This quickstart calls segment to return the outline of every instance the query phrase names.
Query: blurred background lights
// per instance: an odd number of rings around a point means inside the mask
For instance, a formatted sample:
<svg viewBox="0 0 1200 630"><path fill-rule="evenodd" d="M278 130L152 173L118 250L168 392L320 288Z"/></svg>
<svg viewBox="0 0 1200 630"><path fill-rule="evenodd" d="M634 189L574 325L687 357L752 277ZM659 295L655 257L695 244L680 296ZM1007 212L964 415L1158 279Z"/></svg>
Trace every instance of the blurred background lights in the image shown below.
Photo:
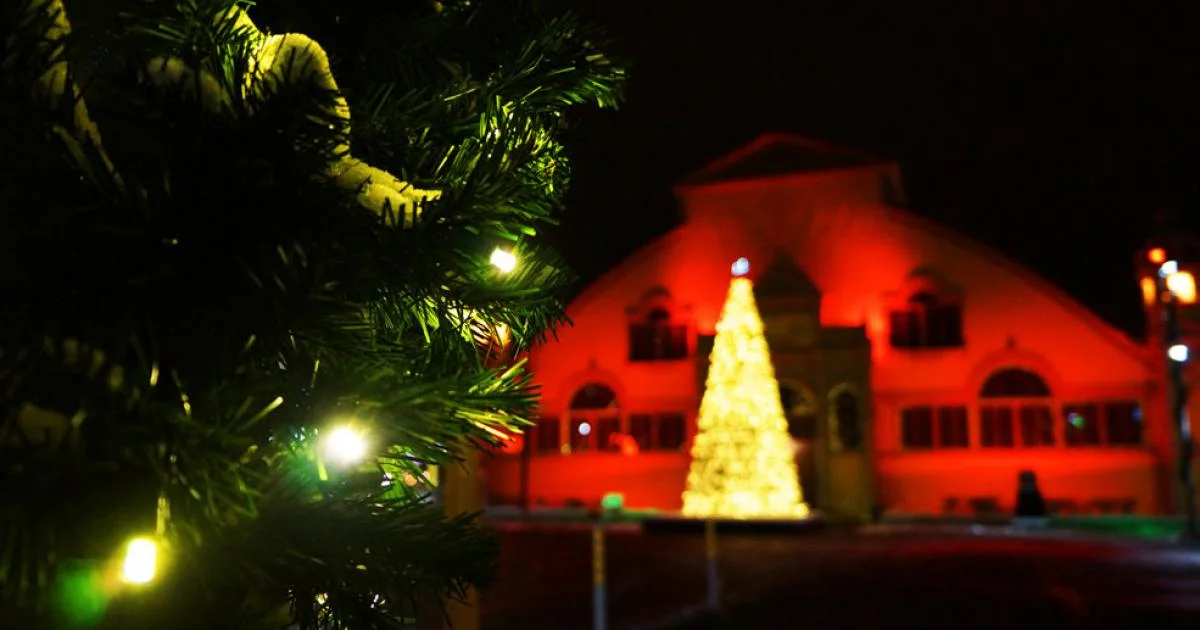
<svg viewBox="0 0 1200 630"><path fill-rule="evenodd" d="M361 433L349 427L339 427L330 432L324 440L324 449L328 458L344 465L359 463L366 455L366 442Z"/></svg>
<svg viewBox="0 0 1200 630"><path fill-rule="evenodd" d="M502 272L511 272L516 266L517 260L515 255L511 252L498 247L493 250L490 259L490 263L496 268Z"/></svg>
<svg viewBox="0 0 1200 630"><path fill-rule="evenodd" d="M1192 304L1197 301L1197 297L1195 279L1193 275L1186 271L1180 271L1166 276L1166 284L1167 288L1179 302L1186 304Z"/></svg>
<svg viewBox="0 0 1200 630"><path fill-rule="evenodd" d="M1188 361L1190 352L1188 346L1181 344L1176 344L1168 348L1167 355L1173 361L1182 363Z"/></svg>
<svg viewBox="0 0 1200 630"><path fill-rule="evenodd" d="M157 544L149 538L135 538L128 543L122 567L122 580L127 583L134 584L146 584L153 580L156 571L157 553Z"/></svg>
<svg viewBox="0 0 1200 630"><path fill-rule="evenodd" d="M588 436L591 432L591 428L590 423L586 422L581 422L578 428L578 433L582 436Z"/></svg>
<svg viewBox="0 0 1200 630"><path fill-rule="evenodd" d="M1159 275L1163 277L1167 277L1178 272L1178 265L1177 261L1171 260L1163 262L1159 269Z"/></svg>
<svg viewBox="0 0 1200 630"><path fill-rule="evenodd" d="M750 268L750 264L747 258L743 257L739 257L732 265L731 271L734 276L743 276L747 274Z"/></svg>

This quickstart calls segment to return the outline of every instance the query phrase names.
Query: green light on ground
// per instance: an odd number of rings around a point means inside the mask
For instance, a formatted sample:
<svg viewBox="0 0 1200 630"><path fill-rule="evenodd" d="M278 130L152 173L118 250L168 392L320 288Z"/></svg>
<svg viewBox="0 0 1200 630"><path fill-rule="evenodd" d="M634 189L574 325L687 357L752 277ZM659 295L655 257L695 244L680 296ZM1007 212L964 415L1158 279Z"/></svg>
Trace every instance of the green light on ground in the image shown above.
<svg viewBox="0 0 1200 630"><path fill-rule="evenodd" d="M621 493L609 493L604 495L601 501L602 508L606 511L618 511L623 509L624 503L624 495Z"/></svg>

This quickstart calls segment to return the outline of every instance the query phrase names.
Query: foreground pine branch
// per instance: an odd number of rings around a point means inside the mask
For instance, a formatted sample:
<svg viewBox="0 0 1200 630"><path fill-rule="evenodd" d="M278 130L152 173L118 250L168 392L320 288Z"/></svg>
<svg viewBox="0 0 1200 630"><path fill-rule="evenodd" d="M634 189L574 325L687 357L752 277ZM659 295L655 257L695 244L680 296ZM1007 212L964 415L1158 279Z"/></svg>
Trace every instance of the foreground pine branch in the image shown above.
<svg viewBox="0 0 1200 630"><path fill-rule="evenodd" d="M396 628L438 611L436 602L491 579L496 543L465 517L448 521L434 501L434 471L519 432L537 405L537 390L520 365L489 367L486 351L502 339L511 340L510 357L563 323L560 294L570 280L558 258L533 241L539 227L557 219L568 170L558 138L569 106L614 104L622 73L591 43L599 40L571 17L547 13L539 2L451 3L314 3L267 0L248 10L235 0L131 0L123 10L91 3L73 23L77 1L0 0L0 448L0 627L223 628ZM521 261L507 274L491 266L487 255L499 246Z"/></svg>

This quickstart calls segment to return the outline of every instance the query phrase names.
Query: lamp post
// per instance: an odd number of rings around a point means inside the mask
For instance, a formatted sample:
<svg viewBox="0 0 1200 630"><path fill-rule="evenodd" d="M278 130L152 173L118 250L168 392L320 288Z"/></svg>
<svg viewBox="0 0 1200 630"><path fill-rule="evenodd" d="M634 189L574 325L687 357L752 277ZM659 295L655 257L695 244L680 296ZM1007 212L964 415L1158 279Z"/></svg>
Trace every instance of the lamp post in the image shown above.
<svg viewBox="0 0 1200 630"><path fill-rule="evenodd" d="M1167 366L1168 407L1178 442L1178 475L1182 504L1187 520L1186 536L1193 539L1200 538L1197 521L1196 489L1193 463L1194 445L1187 409L1187 403L1189 391L1185 376L1185 365L1189 358L1189 349L1182 341L1179 318L1179 303L1181 299L1194 301L1195 295L1194 279L1185 272L1180 272L1177 261L1167 260L1157 249L1150 252L1151 262L1161 262L1156 275L1157 298L1163 309L1164 326L1163 345ZM1191 282L1190 295L1187 286Z"/></svg>

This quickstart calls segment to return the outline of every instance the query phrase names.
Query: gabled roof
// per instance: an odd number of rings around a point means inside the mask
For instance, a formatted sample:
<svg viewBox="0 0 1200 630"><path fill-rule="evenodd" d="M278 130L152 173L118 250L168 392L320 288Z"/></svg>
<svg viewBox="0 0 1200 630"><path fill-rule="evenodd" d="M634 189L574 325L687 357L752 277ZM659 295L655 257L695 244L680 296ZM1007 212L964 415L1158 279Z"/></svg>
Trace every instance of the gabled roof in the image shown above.
<svg viewBox="0 0 1200 630"><path fill-rule="evenodd" d="M787 255L781 254L773 261L755 283L756 294L761 298L815 298L820 297L821 293L819 289L808 275L796 265L794 261Z"/></svg>
<svg viewBox="0 0 1200 630"><path fill-rule="evenodd" d="M749 180L823 171L847 169L884 164L888 161L867 153L843 148L785 133L766 133L747 145L687 176L680 182L680 186L687 187L720 182Z"/></svg>

